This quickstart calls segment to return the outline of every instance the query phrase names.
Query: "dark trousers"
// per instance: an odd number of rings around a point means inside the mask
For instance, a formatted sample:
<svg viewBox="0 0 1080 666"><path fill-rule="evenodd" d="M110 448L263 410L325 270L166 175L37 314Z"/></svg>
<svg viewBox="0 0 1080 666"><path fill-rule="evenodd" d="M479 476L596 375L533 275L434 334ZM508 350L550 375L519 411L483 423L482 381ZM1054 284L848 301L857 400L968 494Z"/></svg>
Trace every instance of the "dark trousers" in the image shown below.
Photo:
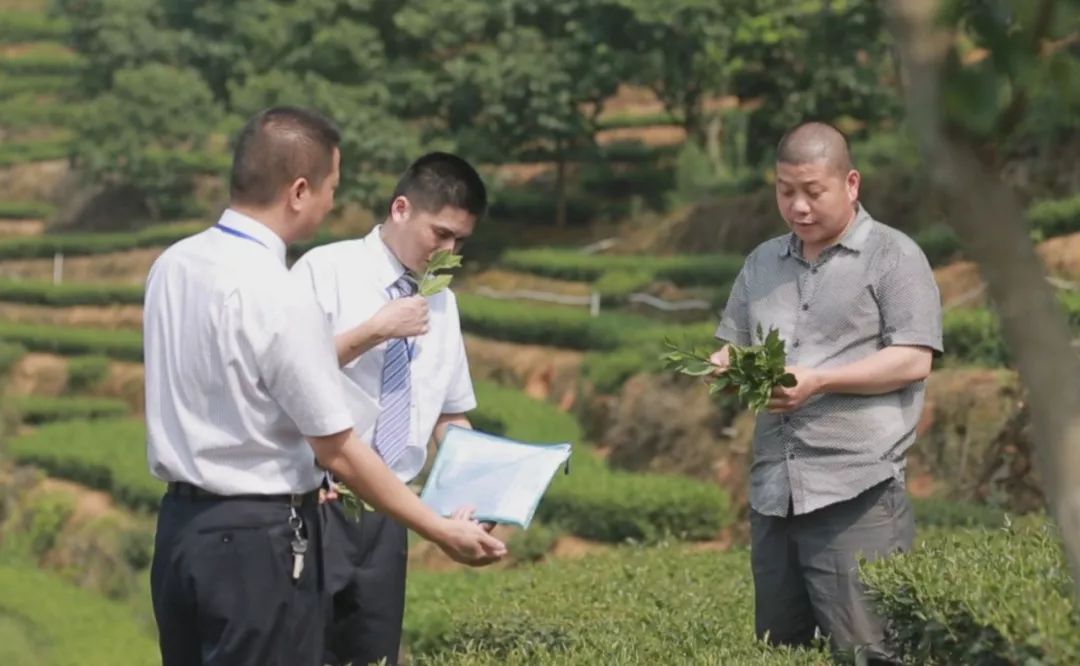
<svg viewBox="0 0 1080 666"><path fill-rule="evenodd" d="M328 629L325 663L335 665L352 663L352 666L366 666L384 659L388 666L397 665L402 636L408 549L407 529L389 517L377 512L363 510L358 520L337 501L325 504L327 535L327 586L332 598L332 617Z"/></svg>
<svg viewBox="0 0 1080 666"><path fill-rule="evenodd" d="M321 666L324 646L324 620L326 608L322 589L320 517L315 496L309 495L298 509L309 542L300 579L293 581L292 529L289 524L290 510L287 500L223 499L195 499L168 494L164 497L158 517L155 551L151 571L151 592L164 666Z"/></svg>
<svg viewBox="0 0 1080 666"><path fill-rule="evenodd" d="M756 634L774 644L805 645L811 642L817 629L829 638L834 651L843 655L862 653L871 661L889 661L891 656L883 641L883 623L873 610L858 574L859 557L872 561L891 554L910 550L914 537L913 514L902 482L891 480L875 486L856 497L803 515L775 518L751 511L751 556L755 593Z"/></svg>

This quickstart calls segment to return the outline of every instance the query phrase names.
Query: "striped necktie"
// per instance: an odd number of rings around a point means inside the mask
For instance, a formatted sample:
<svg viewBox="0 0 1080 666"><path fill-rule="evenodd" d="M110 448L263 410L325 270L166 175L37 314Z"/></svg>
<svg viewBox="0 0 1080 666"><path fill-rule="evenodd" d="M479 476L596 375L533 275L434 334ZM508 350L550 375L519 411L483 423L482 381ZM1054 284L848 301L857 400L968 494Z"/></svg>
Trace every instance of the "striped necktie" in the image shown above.
<svg viewBox="0 0 1080 666"><path fill-rule="evenodd" d="M410 350L408 340L396 337L387 343L381 377L380 412L377 418L374 433L374 447L387 465L392 467L405 451L409 443L411 431L411 399ZM416 287L405 275L387 289L390 299L413 295Z"/></svg>

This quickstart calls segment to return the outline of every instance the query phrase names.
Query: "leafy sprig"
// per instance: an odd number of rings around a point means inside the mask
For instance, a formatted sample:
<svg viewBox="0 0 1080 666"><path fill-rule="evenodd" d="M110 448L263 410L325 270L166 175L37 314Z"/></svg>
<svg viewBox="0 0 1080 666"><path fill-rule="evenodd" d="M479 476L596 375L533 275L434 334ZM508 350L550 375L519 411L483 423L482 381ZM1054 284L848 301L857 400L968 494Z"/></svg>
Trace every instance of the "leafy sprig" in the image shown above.
<svg viewBox="0 0 1080 666"><path fill-rule="evenodd" d="M771 328L766 336L759 325L755 331L760 344L747 346L729 345L729 367L717 375L708 388L711 396L734 390L740 403L757 412L765 408L775 386L794 387L797 381L794 375L786 371L786 357L785 344L776 328ZM664 342L665 352L661 357L666 368L686 375L703 377L713 374L719 367L710 361L707 353L699 351L691 346L685 349L666 338Z"/></svg>
<svg viewBox="0 0 1080 666"><path fill-rule="evenodd" d="M429 261L424 273L417 282L419 295L428 297L438 293L448 287L454 277L450 274L441 272L460 267L462 262L462 257L447 250L440 250L435 253Z"/></svg>

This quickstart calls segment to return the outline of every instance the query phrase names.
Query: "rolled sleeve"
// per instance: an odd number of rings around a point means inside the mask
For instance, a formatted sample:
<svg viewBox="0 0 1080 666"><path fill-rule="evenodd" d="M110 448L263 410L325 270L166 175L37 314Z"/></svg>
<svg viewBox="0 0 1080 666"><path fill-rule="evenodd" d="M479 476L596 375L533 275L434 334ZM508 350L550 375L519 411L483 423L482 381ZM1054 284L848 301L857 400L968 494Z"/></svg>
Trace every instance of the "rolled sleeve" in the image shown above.
<svg viewBox="0 0 1080 666"><path fill-rule="evenodd" d="M714 334L715 338L719 340L741 346L752 345L749 318L749 302L747 284L747 268L746 264L737 276L731 291L719 325Z"/></svg>
<svg viewBox="0 0 1080 666"><path fill-rule="evenodd" d="M916 246L898 255L895 265L882 275L878 283L877 296L882 322L882 342L884 346L918 346L930 348L938 357L943 351L941 298L933 273L925 256Z"/></svg>

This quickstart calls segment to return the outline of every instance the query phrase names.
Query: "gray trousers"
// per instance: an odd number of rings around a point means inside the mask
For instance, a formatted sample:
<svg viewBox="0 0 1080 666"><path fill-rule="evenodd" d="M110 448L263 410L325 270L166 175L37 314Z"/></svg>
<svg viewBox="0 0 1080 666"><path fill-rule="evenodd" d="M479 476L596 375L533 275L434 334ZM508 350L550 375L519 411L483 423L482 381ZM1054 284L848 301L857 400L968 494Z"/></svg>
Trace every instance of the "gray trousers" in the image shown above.
<svg viewBox="0 0 1080 666"><path fill-rule="evenodd" d="M858 562L861 556L871 561L911 549L914 537L913 515L903 484L890 479L853 498L807 514L779 518L751 512L751 556L755 593L755 624L758 637L778 645L805 645L811 643L816 629L830 638L832 649L839 655L865 654L870 660L891 661L892 656L883 643L883 622L874 612L858 576Z"/></svg>

